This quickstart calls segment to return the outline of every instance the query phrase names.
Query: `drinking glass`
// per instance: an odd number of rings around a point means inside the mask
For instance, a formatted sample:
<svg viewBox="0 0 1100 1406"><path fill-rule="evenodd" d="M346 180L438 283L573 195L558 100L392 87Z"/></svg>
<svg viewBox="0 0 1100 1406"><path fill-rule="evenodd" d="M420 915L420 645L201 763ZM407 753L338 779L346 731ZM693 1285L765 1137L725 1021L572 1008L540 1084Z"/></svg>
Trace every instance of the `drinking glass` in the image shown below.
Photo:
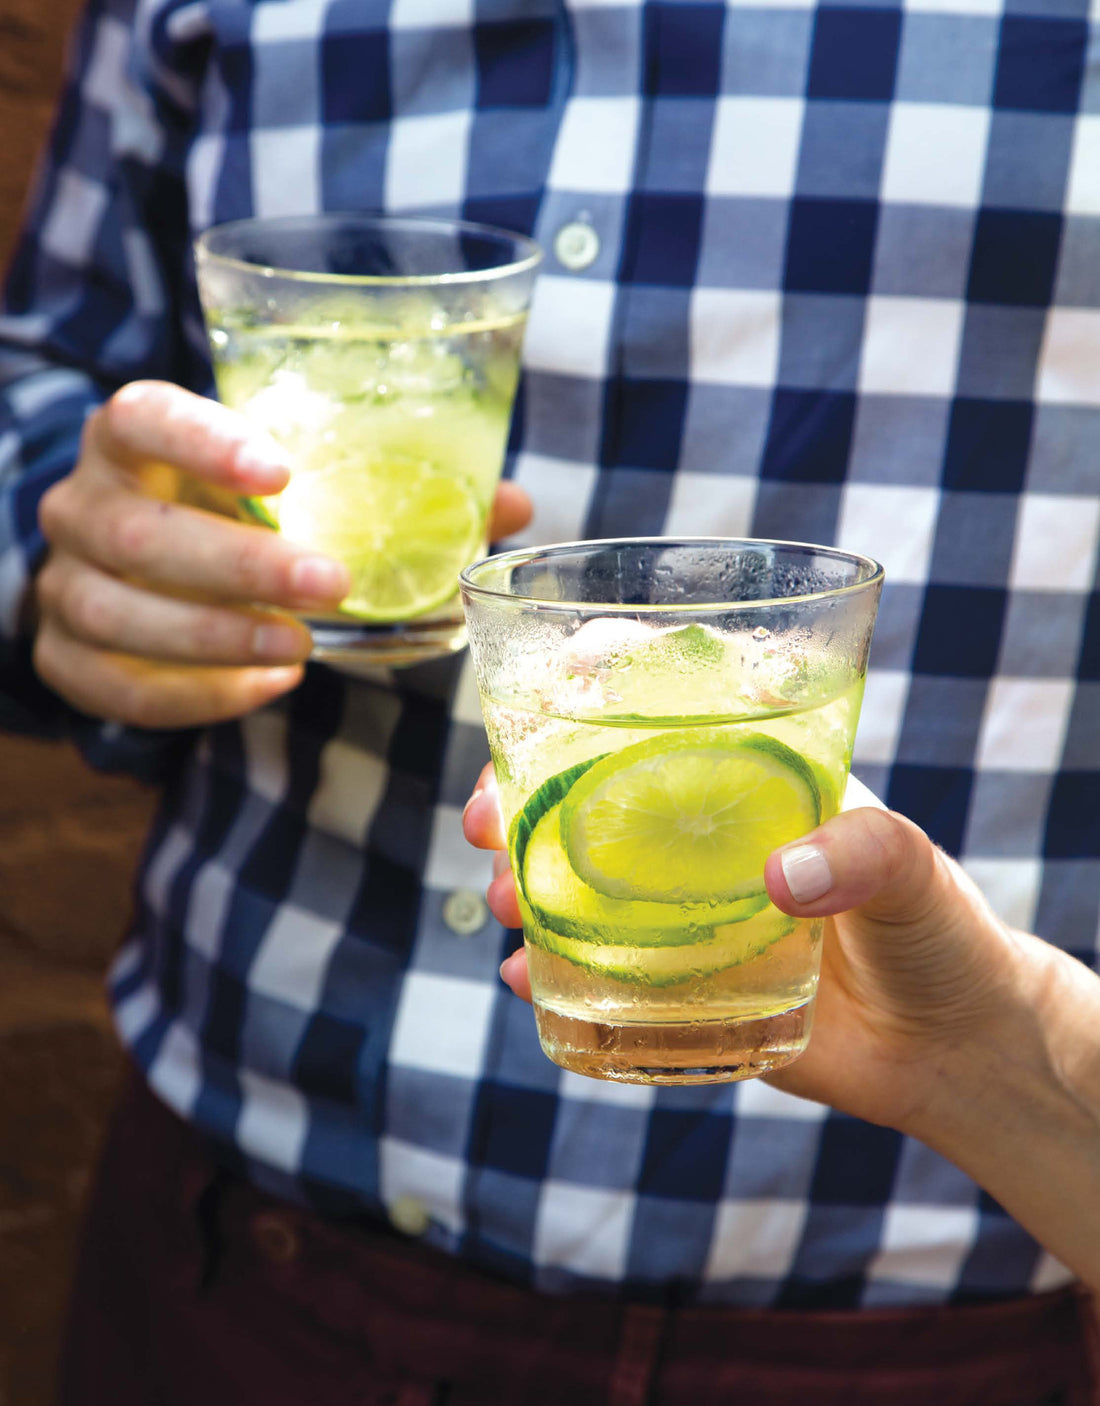
<svg viewBox="0 0 1100 1406"><path fill-rule="evenodd" d="M519 897L539 1038L548 1057L569 1070L612 1080L664 1084L715 1082L761 1075L796 1059L809 1040L820 959L823 920L797 920L776 909L764 889L764 860L775 847L804 835L837 811L848 774L883 572L872 559L809 544L700 538L598 541L508 552L471 565L461 576L472 655L507 828L508 848Z"/></svg>
<svg viewBox="0 0 1100 1406"><path fill-rule="evenodd" d="M504 458L525 322L541 252L532 241L511 232L457 221L348 214L244 220L213 227L196 240L196 267L220 399L270 433L289 453L293 471L288 487L278 496L241 499L240 513L348 566L353 586L336 614L309 618L317 658L372 664L404 664L452 652L466 643L457 589L457 574L486 549L486 521Z"/></svg>

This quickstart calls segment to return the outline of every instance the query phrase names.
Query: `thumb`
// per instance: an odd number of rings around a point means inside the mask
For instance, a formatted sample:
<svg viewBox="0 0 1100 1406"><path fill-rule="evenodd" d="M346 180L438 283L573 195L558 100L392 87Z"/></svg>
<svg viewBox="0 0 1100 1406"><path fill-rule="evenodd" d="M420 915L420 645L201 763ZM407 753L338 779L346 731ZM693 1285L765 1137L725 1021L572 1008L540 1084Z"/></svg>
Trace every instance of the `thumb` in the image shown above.
<svg viewBox="0 0 1100 1406"><path fill-rule="evenodd" d="M770 855L764 872L770 897L779 909L802 918L843 915L836 924L836 935L847 966L848 990L866 1006L944 1025L978 1006L996 986L1008 943L1007 933L977 888L957 864L936 847L916 824L891 811L865 808L839 814L807 836Z"/></svg>
<svg viewBox="0 0 1100 1406"><path fill-rule="evenodd" d="M849 914L849 925L905 930L911 936L933 932L942 937L976 921L997 923L981 894L957 864L936 847L917 825L895 812L876 808L861 808L839 814L808 835L770 855L764 876L772 902L786 913L805 918Z"/></svg>

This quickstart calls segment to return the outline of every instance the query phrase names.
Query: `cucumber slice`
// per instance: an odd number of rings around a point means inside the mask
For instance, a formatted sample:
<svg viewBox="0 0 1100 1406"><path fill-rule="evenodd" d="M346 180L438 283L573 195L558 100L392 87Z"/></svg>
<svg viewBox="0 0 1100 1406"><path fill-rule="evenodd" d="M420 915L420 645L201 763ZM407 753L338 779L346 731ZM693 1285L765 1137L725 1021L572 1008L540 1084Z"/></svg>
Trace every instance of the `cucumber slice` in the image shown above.
<svg viewBox="0 0 1100 1406"><path fill-rule="evenodd" d="M536 921L560 935L589 944L631 944L623 950L692 944L709 937L717 924L738 924L763 909L768 902L766 893L731 902L689 905L607 897L583 882L572 869L561 843L561 802L556 803L542 813L522 846L515 846L516 870L521 876L521 890Z"/></svg>
<svg viewBox="0 0 1100 1406"><path fill-rule="evenodd" d="M652 987L669 987L689 980L704 978L716 972L740 965L759 955L796 927L796 920L769 905L744 921L717 927L709 938L673 946L651 946L595 943L542 928L527 938L536 945L596 975Z"/></svg>

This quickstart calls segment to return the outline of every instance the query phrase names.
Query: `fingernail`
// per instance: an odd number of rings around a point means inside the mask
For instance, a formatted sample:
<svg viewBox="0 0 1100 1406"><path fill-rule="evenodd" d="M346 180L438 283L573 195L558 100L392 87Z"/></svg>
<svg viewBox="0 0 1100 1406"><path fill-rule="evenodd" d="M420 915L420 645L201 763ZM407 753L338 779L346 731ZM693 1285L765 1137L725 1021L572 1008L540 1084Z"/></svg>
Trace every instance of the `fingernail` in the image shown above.
<svg viewBox="0 0 1100 1406"><path fill-rule="evenodd" d="M338 563L324 557L304 557L297 560L291 568L290 578L293 591L300 597L316 600L338 600L348 591L348 579L346 569Z"/></svg>
<svg viewBox="0 0 1100 1406"><path fill-rule="evenodd" d="M781 868L792 897L798 904L808 904L824 896L831 889L833 881L830 867L825 853L820 847L813 845L794 845L782 851L780 857Z"/></svg>
<svg viewBox="0 0 1100 1406"><path fill-rule="evenodd" d="M287 690L297 685L301 680L303 671L300 665L276 668L265 671L263 683L274 693Z"/></svg>
<svg viewBox="0 0 1100 1406"><path fill-rule="evenodd" d="M260 625L254 630L252 638L252 648L255 656L262 659L284 660L298 656L302 653L300 632L292 626L278 623L266 623Z"/></svg>
<svg viewBox="0 0 1100 1406"><path fill-rule="evenodd" d="M290 471L290 466L282 452L274 442L268 443L247 441L238 448L236 456L236 467L238 474L248 479L251 486L261 493L265 491L276 492L284 486Z"/></svg>

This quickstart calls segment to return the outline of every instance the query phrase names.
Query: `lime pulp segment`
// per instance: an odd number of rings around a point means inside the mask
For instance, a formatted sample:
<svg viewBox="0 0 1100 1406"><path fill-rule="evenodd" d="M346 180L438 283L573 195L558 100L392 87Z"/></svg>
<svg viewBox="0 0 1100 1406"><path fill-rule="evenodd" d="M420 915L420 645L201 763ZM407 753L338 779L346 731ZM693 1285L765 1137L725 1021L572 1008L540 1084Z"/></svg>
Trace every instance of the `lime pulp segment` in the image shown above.
<svg viewBox="0 0 1100 1406"><path fill-rule="evenodd" d="M574 782L561 804L561 836L571 869L584 883L609 898L678 903L728 903L764 892L763 865L770 851L815 828L822 816L820 791L810 766L792 749L764 733L732 737L715 729L687 729L657 736L603 757Z"/></svg>
<svg viewBox="0 0 1100 1406"><path fill-rule="evenodd" d="M767 903L766 893L728 903L687 905L607 897L583 882L571 867L561 843L560 804L549 809L534 825L522 859L522 889L529 905L540 922L559 935L589 944L621 943L625 937L634 947L646 949L696 943L702 938L710 938L714 925L736 923L760 911Z"/></svg>
<svg viewBox="0 0 1100 1406"><path fill-rule="evenodd" d="M708 892L700 902L612 896L585 882L566 850L567 814L579 790L583 794L588 782L617 761L668 751L669 735L578 764L548 779L530 796L513 823L509 842L522 901L536 922L528 929L529 941L589 972L622 981L666 988L750 961L793 930L797 922L770 904L760 876L754 892L731 898ZM793 766L797 785L811 791L802 758L773 739L754 734L733 742L724 737L717 749L727 753L747 749L753 766L761 754L771 760L764 767ZM710 730L689 734L714 766L715 737ZM686 750L683 733L671 734L671 752L682 760ZM636 862L634 879L646 860Z"/></svg>
<svg viewBox="0 0 1100 1406"><path fill-rule="evenodd" d="M488 510L504 456L524 315L492 312L472 320L449 319L431 296L412 293L386 301L385 315L373 316L361 297L328 297L300 310L301 322L255 321L243 313L224 311L211 316L211 342L219 397L283 446L295 470L282 494L240 499L241 516L283 533L292 542L343 561L353 584L339 611L346 617L388 625L425 615L456 598L458 573L482 552Z"/></svg>
<svg viewBox="0 0 1100 1406"><path fill-rule="evenodd" d="M262 522L278 527L289 539L344 562L352 576L351 590L341 604L341 612L368 621L390 623L421 615L446 602L456 591L458 574L477 554L483 534L483 512L473 492L462 480L427 463L394 458L368 464L349 455L323 468L294 474L284 492L268 499L246 499L245 510Z"/></svg>

